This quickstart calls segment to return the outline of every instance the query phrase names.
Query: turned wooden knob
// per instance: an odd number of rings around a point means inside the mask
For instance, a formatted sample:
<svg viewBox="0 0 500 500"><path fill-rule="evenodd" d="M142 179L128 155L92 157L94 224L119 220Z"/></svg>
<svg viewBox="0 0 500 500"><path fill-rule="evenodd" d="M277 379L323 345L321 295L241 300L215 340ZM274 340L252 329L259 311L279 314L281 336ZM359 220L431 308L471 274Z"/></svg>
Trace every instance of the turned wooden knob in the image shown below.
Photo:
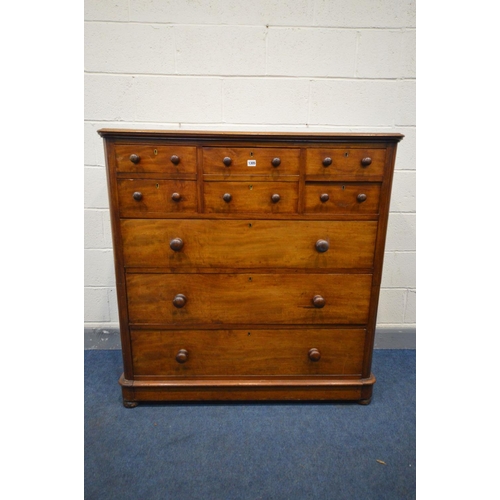
<svg viewBox="0 0 500 500"><path fill-rule="evenodd" d="M179 251L182 249L183 245L183 240L180 238L175 238L170 241L170 248L175 251Z"/></svg>
<svg viewBox="0 0 500 500"><path fill-rule="evenodd" d="M222 198L223 198L223 200L227 203L229 203L232 199L232 195L229 193L225 193Z"/></svg>
<svg viewBox="0 0 500 500"><path fill-rule="evenodd" d="M328 241L321 239L317 241L315 245L317 251L321 253L322 253L326 252L329 248L329 244Z"/></svg>
<svg viewBox="0 0 500 500"><path fill-rule="evenodd" d="M315 295L312 300L313 302L314 307L319 308L323 308L325 305L325 299L320 295Z"/></svg>
<svg viewBox="0 0 500 500"><path fill-rule="evenodd" d="M330 157L326 157L322 162L323 166L326 167L330 166L332 163L332 159Z"/></svg>
<svg viewBox="0 0 500 500"><path fill-rule="evenodd" d="M280 195L278 194L273 194L271 197L271 201L274 203L276 203L280 201Z"/></svg>
<svg viewBox="0 0 500 500"><path fill-rule="evenodd" d="M179 193L175 192L171 195L171 199L175 202L177 202L181 200L181 195Z"/></svg>
<svg viewBox="0 0 500 500"><path fill-rule="evenodd" d="M274 167L278 167L281 163L281 161L279 157L275 157L277 158L274 158L271 162Z"/></svg>
<svg viewBox="0 0 500 500"><path fill-rule="evenodd" d="M367 167L368 166L372 163L372 159L370 157L366 157L361 160L361 164L363 167Z"/></svg>
<svg viewBox="0 0 500 500"><path fill-rule="evenodd" d="M172 155L170 159L171 161L174 165L178 165L180 161L180 160L179 156L176 155Z"/></svg>
<svg viewBox="0 0 500 500"><path fill-rule="evenodd" d="M326 193L324 193L320 195L320 198L321 202L325 203L326 202L329 200L329 195Z"/></svg>
<svg viewBox="0 0 500 500"><path fill-rule="evenodd" d="M184 349L180 349L175 358L178 363L185 363L188 359L188 351Z"/></svg>
<svg viewBox="0 0 500 500"><path fill-rule="evenodd" d="M230 157L225 157L223 160L223 164L227 167L229 167L231 165L232 161Z"/></svg>
<svg viewBox="0 0 500 500"><path fill-rule="evenodd" d="M129 158L132 163L137 164L140 162L140 156L136 155L137 154L132 154Z"/></svg>
<svg viewBox="0 0 500 500"><path fill-rule="evenodd" d="M367 198L366 194L358 194L357 197L357 201L361 203L365 201Z"/></svg>
<svg viewBox="0 0 500 500"><path fill-rule="evenodd" d="M182 294L178 294L174 297L173 301L173 305L177 308L183 308L187 301L187 298Z"/></svg>
<svg viewBox="0 0 500 500"><path fill-rule="evenodd" d="M137 201L141 201L143 197L142 193L140 192L134 192L133 195L133 199Z"/></svg>
<svg viewBox="0 0 500 500"><path fill-rule="evenodd" d="M321 357L321 355L320 351L316 348L311 348L308 352L308 356L311 361L319 361Z"/></svg>

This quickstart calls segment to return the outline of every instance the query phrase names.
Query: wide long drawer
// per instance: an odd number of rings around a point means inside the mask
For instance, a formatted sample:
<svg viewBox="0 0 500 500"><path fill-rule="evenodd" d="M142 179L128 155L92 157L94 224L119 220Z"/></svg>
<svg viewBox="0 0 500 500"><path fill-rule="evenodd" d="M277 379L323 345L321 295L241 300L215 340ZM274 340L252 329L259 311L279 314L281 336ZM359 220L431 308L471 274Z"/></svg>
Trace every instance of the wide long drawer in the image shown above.
<svg viewBox="0 0 500 500"><path fill-rule="evenodd" d="M208 274L137 273L126 275L129 321L133 323L163 323L179 325L212 324L361 324L367 323L372 279L371 274Z"/></svg>
<svg viewBox="0 0 500 500"><path fill-rule="evenodd" d="M167 267L181 269L204 268L292 268L297 269L372 268L377 227L377 221L291 221L249 220L125 219L120 221L125 267Z"/></svg>
<svg viewBox="0 0 500 500"><path fill-rule="evenodd" d="M365 335L365 329L306 329L300 331L283 329L273 330L264 329L228 330L131 330L131 341L134 375L139 377L184 376L281 375L287 376L302 375L359 375L362 369Z"/></svg>

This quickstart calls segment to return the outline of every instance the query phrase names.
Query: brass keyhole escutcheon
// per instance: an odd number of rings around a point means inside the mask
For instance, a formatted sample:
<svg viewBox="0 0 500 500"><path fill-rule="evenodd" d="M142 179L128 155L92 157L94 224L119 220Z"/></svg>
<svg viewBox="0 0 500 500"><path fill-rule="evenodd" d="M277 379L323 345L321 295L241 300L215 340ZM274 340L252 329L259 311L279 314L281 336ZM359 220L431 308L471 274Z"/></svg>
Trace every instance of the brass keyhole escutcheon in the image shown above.
<svg viewBox="0 0 500 500"><path fill-rule="evenodd" d="M157 155L158 154L157 149L154 149L154 155Z"/></svg>
<svg viewBox="0 0 500 500"><path fill-rule="evenodd" d="M253 185L249 185L249 190L253 190Z"/></svg>
<svg viewBox="0 0 500 500"><path fill-rule="evenodd" d="M253 152L250 152L250 156L253 157Z"/></svg>
<svg viewBox="0 0 500 500"><path fill-rule="evenodd" d="M159 185L157 182L155 185L156 189L159 189Z"/></svg>
<svg viewBox="0 0 500 500"><path fill-rule="evenodd" d="M252 227L252 223L249 223L248 226L250 229Z"/></svg>
<svg viewBox="0 0 500 500"><path fill-rule="evenodd" d="M252 281L252 277L249 277L248 280L249 281L251 282Z"/></svg>
<svg viewBox="0 0 500 500"><path fill-rule="evenodd" d="M349 156L349 152L345 152L344 155L344 157L348 157Z"/></svg>

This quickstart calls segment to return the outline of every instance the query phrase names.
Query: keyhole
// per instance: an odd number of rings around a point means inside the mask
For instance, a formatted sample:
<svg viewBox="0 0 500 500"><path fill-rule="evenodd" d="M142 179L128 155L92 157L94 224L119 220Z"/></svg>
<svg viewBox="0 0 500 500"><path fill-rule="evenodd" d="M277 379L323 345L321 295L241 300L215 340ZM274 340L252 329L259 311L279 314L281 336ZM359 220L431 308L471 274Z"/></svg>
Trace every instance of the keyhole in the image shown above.
<svg viewBox="0 0 500 500"><path fill-rule="evenodd" d="M249 185L249 190L253 190L253 185Z"/></svg>
<svg viewBox="0 0 500 500"><path fill-rule="evenodd" d="M249 276L248 281L252 281L252 277L250 277Z"/></svg>
<svg viewBox="0 0 500 500"><path fill-rule="evenodd" d="M156 183L156 188L159 189L159 185L160 184Z"/></svg>
<svg viewBox="0 0 500 500"><path fill-rule="evenodd" d="M347 153L346 151L344 154L345 157L348 157L349 155L348 151Z"/></svg>
<svg viewBox="0 0 500 500"><path fill-rule="evenodd" d="M253 157L253 152L250 152L250 156Z"/></svg>
<svg viewBox="0 0 500 500"><path fill-rule="evenodd" d="M154 149L154 155L157 155L157 149Z"/></svg>
<svg viewBox="0 0 500 500"><path fill-rule="evenodd" d="M342 190L345 190L345 185L342 185Z"/></svg>
<svg viewBox="0 0 500 500"><path fill-rule="evenodd" d="M250 229L252 227L252 223L249 223L248 226Z"/></svg>

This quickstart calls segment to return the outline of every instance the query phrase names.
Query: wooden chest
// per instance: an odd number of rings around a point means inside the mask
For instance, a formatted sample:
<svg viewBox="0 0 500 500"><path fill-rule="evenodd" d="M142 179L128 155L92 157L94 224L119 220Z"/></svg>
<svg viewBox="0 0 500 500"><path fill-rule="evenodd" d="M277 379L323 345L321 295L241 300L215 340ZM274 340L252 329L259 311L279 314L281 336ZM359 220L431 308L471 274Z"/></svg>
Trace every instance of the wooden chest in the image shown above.
<svg viewBox="0 0 500 500"><path fill-rule="evenodd" d="M397 143L404 137L400 134L254 133L136 131L100 129L105 144L124 373L120 380L124 405L130 408L143 401L221 400L350 400L369 403L375 378L371 366L391 188Z"/></svg>

